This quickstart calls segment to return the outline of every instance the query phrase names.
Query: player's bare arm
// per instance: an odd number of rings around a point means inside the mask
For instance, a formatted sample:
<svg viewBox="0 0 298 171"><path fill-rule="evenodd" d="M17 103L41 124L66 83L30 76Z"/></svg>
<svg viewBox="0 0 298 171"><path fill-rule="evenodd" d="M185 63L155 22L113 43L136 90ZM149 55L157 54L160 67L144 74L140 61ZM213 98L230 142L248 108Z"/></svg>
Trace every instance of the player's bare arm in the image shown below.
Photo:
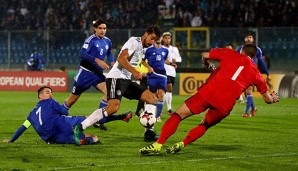
<svg viewBox="0 0 298 171"><path fill-rule="evenodd" d="M132 67L128 60L129 56L128 50L126 49L124 50L122 50L117 60L121 66L133 74L134 77L139 80L142 79L142 73L137 71L133 66Z"/></svg>
<svg viewBox="0 0 298 171"><path fill-rule="evenodd" d="M176 60L174 59L172 59L172 62L171 64L176 70L177 68Z"/></svg>
<svg viewBox="0 0 298 171"><path fill-rule="evenodd" d="M202 55L202 61L204 65L209 64L209 52L203 52Z"/></svg>
<svg viewBox="0 0 298 171"><path fill-rule="evenodd" d="M109 65L107 64L105 64L107 63L97 58L95 58L95 62L101 67L104 69L109 69Z"/></svg>
<svg viewBox="0 0 298 171"><path fill-rule="evenodd" d="M267 75L266 81L269 81L267 82L271 81L271 76L269 75Z"/></svg>
<svg viewBox="0 0 298 171"><path fill-rule="evenodd" d="M211 63L209 58L209 54L211 53L208 52L203 52L202 55L202 60L203 66L207 69L211 71L215 70L217 68L214 66L215 65Z"/></svg>
<svg viewBox="0 0 298 171"><path fill-rule="evenodd" d="M169 61L167 58L165 61L165 64L170 65L174 67L176 70L177 66L176 61L174 63ZM174 59L173 60L174 62Z"/></svg>

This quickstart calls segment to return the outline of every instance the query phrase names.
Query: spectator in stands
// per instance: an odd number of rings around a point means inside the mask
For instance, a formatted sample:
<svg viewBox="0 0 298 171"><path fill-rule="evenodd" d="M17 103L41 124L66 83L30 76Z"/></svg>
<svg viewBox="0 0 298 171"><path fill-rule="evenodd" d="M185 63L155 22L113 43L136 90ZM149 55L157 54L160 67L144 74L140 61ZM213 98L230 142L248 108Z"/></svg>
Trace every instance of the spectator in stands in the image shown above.
<svg viewBox="0 0 298 171"><path fill-rule="evenodd" d="M51 2L39 0L33 1L8 1L0 6L0 20L3 24L0 29L18 29L22 30L26 29L33 30L39 29L33 23L40 25L40 21L43 21L43 29L52 29L56 30L67 29L84 29L84 25L81 20L89 21L100 16L105 16L110 10L109 25L113 28L146 28L148 26L143 23L155 23L158 19L158 6L166 4L166 6L175 6L176 16L172 24L178 27L189 26L197 11L199 10L203 21L202 26L206 26L210 27L214 26L233 27L253 27L258 26L262 27L283 26L298 26L297 20L298 16L297 9L297 5L293 0L269 1L252 1L248 3L245 1L209 1L205 0L199 1L193 0L189 1L173 0L156 1L152 0L149 2L129 0L125 1L97 2L85 0L79 1L68 0ZM122 21L130 21L132 20L136 22L126 23ZM184 23L180 20L184 18Z"/></svg>
<svg viewBox="0 0 298 171"><path fill-rule="evenodd" d="M195 15L192 19L191 23L191 27L198 27L202 25L202 19L200 13L200 11L197 11Z"/></svg>

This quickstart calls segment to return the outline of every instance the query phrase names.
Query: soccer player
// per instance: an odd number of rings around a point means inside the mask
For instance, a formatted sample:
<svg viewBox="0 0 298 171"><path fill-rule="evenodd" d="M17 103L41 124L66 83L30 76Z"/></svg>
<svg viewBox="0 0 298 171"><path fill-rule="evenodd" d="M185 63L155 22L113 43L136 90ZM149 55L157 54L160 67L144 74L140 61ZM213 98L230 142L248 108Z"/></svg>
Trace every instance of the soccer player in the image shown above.
<svg viewBox="0 0 298 171"><path fill-rule="evenodd" d="M57 143L58 144L74 144L73 135L73 126L85 120L85 116L68 116L68 110L60 106L59 103L53 99L52 90L49 86L43 86L38 89L38 97L39 101L34 109L30 113L27 119L19 129L14 133L13 137L9 140L2 141L6 143L11 143L18 139L23 133L25 131L32 125L35 130L44 141L49 144ZM80 138L80 144L90 144L98 142L98 137L94 135L88 134L83 134Z"/></svg>
<svg viewBox="0 0 298 171"><path fill-rule="evenodd" d="M177 65L176 62L181 62L182 60L179 51L177 47L171 46L171 33L169 32L165 32L164 34L163 32L162 38L163 46L168 49L169 53L168 57L169 63L164 63L165 67L167 76L167 86L165 98L165 101L167 105L168 114L172 114L172 94L173 88L175 81Z"/></svg>
<svg viewBox="0 0 298 171"><path fill-rule="evenodd" d="M257 109L254 104L252 92L253 90L253 86L249 86L245 91L246 97L246 108L242 116L246 118L250 116L252 117L256 115ZM254 63L257 64L257 62L260 63L260 64L264 70L267 76L267 81L269 82L271 79L269 72L265 63L262 57L262 52L260 48L258 47L257 46L257 51L256 58L253 59ZM253 44L254 40L253 34L251 33L247 33L244 40L245 42L245 44ZM243 46L241 46L236 49L237 52L241 53ZM248 114L250 107L251 109L250 115Z"/></svg>
<svg viewBox="0 0 298 171"><path fill-rule="evenodd" d="M162 128L160 136L156 142L140 149L140 154L149 154L160 153L162 147L166 140L175 133L181 121L193 115L198 114L208 109L207 113L201 123L190 131L183 141L176 143L171 147L167 149L166 153L176 153L182 150L185 146L203 136L209 128L219 123L223 119L229 115L235 104L237 99L244 90L252 84L256 85L265 102L271 104L279 101L279 97L273 92L270 96L265 80L252 60L256 56L257 48L254 44L245 44L242 49L241 54L232 49L224 48L211 49L211 51L202 53L203 63L208 66L210 64L209 59L220 61L219 67L211 73L207 81L198 90L196 94L187 99L184 103L165 123ZM221 97L223 96L227 98L223 101Z"/></svg>
<svg viewBox="0 0 298 171"><path fill-rule="evenodd" d="M79 98L83 92L84 92L92 86L103 93L104 95L100 103L99 108L106 107L107 105L107 99L106 78L102 71L105 69L109 69L109 65L104 61L106 55L112 66L114 63L114 58L113 54L111 50L112 46L111 40L105 36L107 30L106 21L100 19L93 22L94 34L85 39L85 41L80 51L80 64L71 93L62 106L68 110ZM106 129L103 125L103 123L113 120L122 120L127 122L132 117L132 113L127 113L123 115L115 115L108 117L94 125L106 131Z"/></svg>
<svg viewBox="0 0 298 171"><path fill-rule="evenodd" d="M164 102L164 95L166 91L167 81L166 71L164 65L166 61L169 65L168 56L168 49L161 47L161 39L159 39L159 40L155 42L156 43L147 49L142 62L144 66L148 68L148 83L149 89L152 93L156 93L157 99L158 99L157 103L157 107L156 116L158 122L161 122L161 115ZM148 112L146 104L145 110ZM148 60L148 63L145 61ZM155 114L155 110L153 111ZM155 109L155 106L154 107L153 109Z"/></svg>
<svg viewBox="0 0 298 171"><path fill-rule="evenodd" d="M135 69L142 57L144 53L144 49L150 46L154 43L159 39L161 35L159 27L155 26L150 26L143 35L142 37L131 37L123 46L115 64L114 65L107 75L107 81L108 99L108 106L99 109L94 111L89 117L80 124L75 126L75 130L74 137L76 144L79 145L79 139L83 131L88 127L99 120L117 112L120 106L122 95L128 99L132 99L141 100L147 103L152 104L156 104L158 98L151 92L148 89L141 86L135 82L132 82L131 77L133 75L135 79L142 79L142 73ZM151 135L150 140L155 139L155 133Z"/></svg>

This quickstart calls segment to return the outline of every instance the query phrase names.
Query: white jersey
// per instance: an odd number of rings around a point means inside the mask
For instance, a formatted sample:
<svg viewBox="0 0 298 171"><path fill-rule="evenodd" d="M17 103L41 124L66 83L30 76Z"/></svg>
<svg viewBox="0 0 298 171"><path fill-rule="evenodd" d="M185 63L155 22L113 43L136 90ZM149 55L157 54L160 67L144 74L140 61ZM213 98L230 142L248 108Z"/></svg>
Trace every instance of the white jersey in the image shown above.
<svg viewBox="0 0 298 171"><path fill-rule="evenodd" d="M173 58L176 62L181 62L182 60L181 56L180 55L179 51L177 47L174 47L170 45L171 46L167 47L163 46L163 47L168 49L169 51L168 58L169 62L173 62ZM164 64L165 66L167 76L177 77L176 76L176 71L174 67L170 65Z"/></svg>
<svg viewBox="0 0 298 171"><path fill-rule="evenodd" d="M141 40L141 37L131 37L123 46L120 53L119 53L120 55L123 50L128 50L129 57L128 60L131 65L132 65L135 69L142 58L143 53L144 55L143 48ZM117 60L116 62L108 73L106 77L107 78L116 78L131 79L131 75L133 74L121 66L121 65Z"/></svg>

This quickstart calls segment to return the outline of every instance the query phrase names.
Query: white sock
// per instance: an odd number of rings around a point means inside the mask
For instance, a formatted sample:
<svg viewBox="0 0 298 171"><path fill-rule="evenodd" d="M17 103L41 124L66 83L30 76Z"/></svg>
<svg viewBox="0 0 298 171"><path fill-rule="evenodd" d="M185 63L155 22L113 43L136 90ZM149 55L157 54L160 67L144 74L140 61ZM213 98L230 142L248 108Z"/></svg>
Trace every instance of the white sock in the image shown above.
<svg viewBox="0 0 298 171"><path fill-rule="evenodd" d="M169 94L170 93L166 92L164 101L167 105L168 108L169 95Z"/></svg>
<svg viewBox="0 0 298 171"><path fill-rule="evenodd" d="M156 105L150 104L146 104L145 107L145 111L149 112L147 113L151 113L155 115L156 115Z"/></svg>
<svg viewBox="0 0 298 171"><path fill-rule="evenodd" d="M168 110L172 110L172 105L171 107L172 101L172 92L166 92L166 98L167 108Z"/></svg>
<svg viewBox="0 0 298 171"><path fill-rule="evenodd" d="M240 101L243 101L242 93L239 98Z"/></svg>
<svg viewBox="0 0 298 171"><path fill-rule="evenodd" d="M105 108L101 108L96 110L95 111L82 122L81 121L82 127L84 130L98 121L103 118L108 116L107 111L106 113Z"/></svg>

